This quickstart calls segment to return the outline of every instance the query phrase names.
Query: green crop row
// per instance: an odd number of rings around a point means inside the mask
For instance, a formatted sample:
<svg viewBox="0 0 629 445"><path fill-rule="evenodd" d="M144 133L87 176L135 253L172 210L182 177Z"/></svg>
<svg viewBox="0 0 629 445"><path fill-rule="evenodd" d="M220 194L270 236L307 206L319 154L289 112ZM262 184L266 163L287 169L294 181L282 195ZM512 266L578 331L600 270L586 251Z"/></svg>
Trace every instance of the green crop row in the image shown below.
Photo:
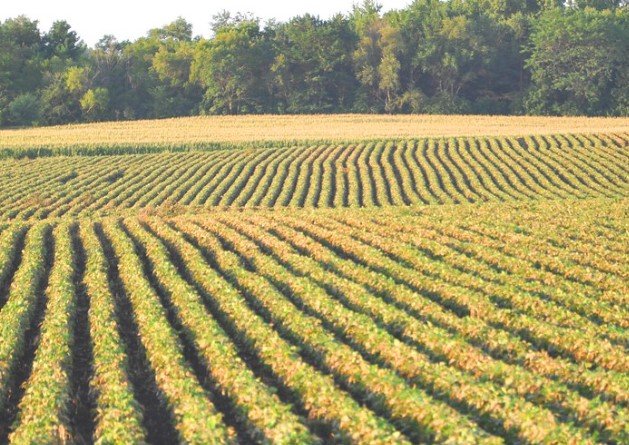
<svg viewBox="0 0 629 445"><path fill-rule="evenodd" d="M168 253L163 244L148 233L135 220L124 223L146 252L149 258L159 286L167 293L186 334L192 342L206 364L210 375L222 392L230 398L242 422L248 424L248 433L253 440L277 443L311 443L316 441L288 406L280 401L271 389L267 388L249 369L242 359L238 356L238 351L228 336L206 310L201 298L190 284L180 277L176 268L170 261Z"/></svg>
<svg viewBox="0 0 629 445"><path fill-rule="evenodd" d="M273 325L289 336L304 350L309 352L323 367L345 383L352 392L372 403L375 410L385 413L417 440L447 441L465 443L491 443L497 441L455 411L433 399L424 392L409 386L396 374L367 362L360 355L344 344L335 340L334 336L325 330L317 319L302 313L288 300L282 296L262 274L248 272L242 268L234 267L233 255L213 247L212 253L215 257L219 268L229 267L224 271L249 293L261 311L267 312L272 319ZM205 246L209 247L208 236L191 226L182 228L187 233L194 233L195 238L205 240Z"/></svg>
<svg viewBox="0 0 629 445"><path fill-rule="evenodd" d="M126 349L120 334L120 322L116 316L115 302L110 287L107 262L100 241L90 223L83 223L80 228L80 237L85 253L85 268L83 283L90 302L88 315L88 319L93 358L93 373L90 380L90 387L94 395L96 411L95 415L94 442L98 444L123 443L146 443L146 433L143 427L143 416L142 409L136 400L129 377L129 361Z"/></svg>
<svg viewBox="0 0 629 445"><path fill-rule="evenodd" d="M372 142L354 144L301 146L289 148L222 150L207 152L166 153L140 156L37 159L33 161L1 161L4 169L0 175L0 219L41 219L51 217L114 214L144 211L168 214L209 208L308 207L312 208L397 206L626 196L628 190L629 160L624 142L605 135L555 135L557 136L428 139Z"/></svg>
<svg viewBox="0 0 629 445"><path fill-rule="evenodd" d="M162 393L181 442L202 444L219 443L228 443L232 441L231 433L223 421L222 417L195 376L191 367L185 359L184 352L173 326L169 324L165 309L161 304L158 296L144 277L144 270L141 262L136 253L132 242L115 223L103 225L105 234L117 258L118 266L118 274L134 311L141 342L145 349L148 360L154 372L158 388Z"/></svg>
<svg viewBox="0 0 629 445"><path fill-rule="evenodd" d="M279 225L257 218L255 220L239 222L232 219L226 219L225 223L256 241L262 249L267 250L298 274L309 277L351 308L374 318L397 337L412 344L420 344L447 363L481 378L496 382L504 387L512 390L522 397L535 401L589 426L595 430L610 430L610 434L618 434L626 428L626 423L623 419L627 414L623 409L617 409L610 404L598 401L589 401L575 393L568 387L548 379L543 379L539 374L493 359L481 350L472 346L463 337L452 335L448 330L418 320L404 311L380 299L366 288L351 280L338 276L329 268L331 252L324 247L298 232L282 227L293 246L257 228L262 227L273 232ZM370 274L363 273L362 283L370 283ZM583 405L589 405L587 412L583 412ZM354 266L355 271L360 275L361 269ZM303 249L304 254L299 254L297 248Z"/></svg>
<svg viewBox="0 0 629 445"><path fill-rule="evenodd" d="M576 360L595 363L609 370L626 371L629 365L628 358L608 341L589 336L584 336L580 330L561 327L537 317L529 311L524 311L522 305L516 306L513 299L493 293L486 294L469 286L454 285L438 277L416 272L416 267L408 267L399 262L389 258L376 249L357 243L348 243L343 235L318 227L302 219L290 221L297 228L336 245L354 257L363 258L379 270L415 289L427 288L439 301L461 315L475 317L485 320L491 325L523 335L532 343L559 352ZM523 304L528 303L527 299L523 299Z"/></svg>
<svg viewBox="0 0 629 445"><path fill-rule="evenodd" d="M307 412L312 421L324 424L335 437L344 441L379 443L404 443L403 437L386 422L361 406L346 393L338 389L330 377L322 374L302 360L297 353L298 349L281 338L275 330L258 315L248 307L246 301L231 284L205 263L202 253L188 242L177 232L161 225L151 225L176 251L183 261L188 272L197 284L207 293L205 297L212 300L208 303L222 314L236 331L231 334L250 353L255 355L294 396L296 400Z"/></svg>
<svg viewBox="0 0 629 445"><path fill-rule="evenodd" d="M312 313L334 332L346 338L352 344L379 363L386 365L416 384L446 397L474 417L485 427L491 429L498 425L509 435L523 441L556 440L578 437L580 433L566 425L556 422L550 412L536 407L510 394L496 385L479 381L458 371L453 367L433 362L430 357L398 340L376 324L370 317L351 310L340 304L322 288L314 283L307 277L297 278L274 260L243 240L237 239L237 232L224 230L217 223L203 226L224 239L255 268L256 274L267 278L305 310ZM490 393L492 398L492 405L485 404ZM531 424L539 425L534 429L527 428Z"/></svg>
<svg viewBox="0 0 629 445"><path fill-rule="evenodd" d="M377 290L381 294L411 311L421 314L431 322L455 330L471 342L477 343L497 357L509 360L523 365L538 373L547 374L553 378L565 379L566 383L583 387L587 391L594 391L606 397L611 397L618 401L627 400L628 392L621 390L622 381L614 378L614 373L600 369L596 370L580 369L568 360L541 352L533 352L529 343L513 335L493 328L477 318L458 319L425 298L421 299L422 293L416 293L406 286L375 279L366 274L357 273L365 266L333 256L324 249L311 250L318 245L310 241L305 251L326 266ZM440 275L446 280L461 282L457 278L468 274L477 275L488 281L500 279L513 295L524 292L535 298L531 291L543 290L548 292L548 286L531 280L525 281L529 286L523 289L515 285L522 281L518 275L504 276L478 260L474 260L456 250L459 246L452 239L435 234L430 228L434 228L435 222L427 221L419 227L410 228L401 217L367 221L342 217L341 222L357 228L351 232L352 236L376 248L381 248L384 244L389 252L400 254L400 249L393 248L400 239L406 241L405 254L399 257L399 261L411 254L415 263L420 264L421 270L428 271L447 270L451 273ZM293 230L276 226L272 229L291 242L297 239L307 239ZM390 234L382 239L381 228L385 224L390 230ZM340 225L333 225L334 230L347 229ZM502 262L495 262L494 266L503 268Z"/></svg>
<svg viewBox="0 0 629 445"><path fill-rule="evenodd" d="M629 364L627 354L627 199L494 203L475 206L440 206L349 209L225 211L165 218L153 215L111 219L55 219L34 223L0 224L0 443L149 443L159 439L195 443L626 443L629 439ZM203 198L220 202L238 189L253 199L257 191L238 178L242 173L261 180L269 172L266 189L283 182L302 184L300 200L338 204L335 191L351 202L346 181L331 168L365 156L380 167L383 177L398 177L398 184L412 184L403 169L392 171L381 164L400 158L414 145L365 144L353 152L329 145L293 157L322 156L318 180L282 161L281 151L258 152L260 167L229 163L230 155L219 156L220 165L190 165L191 153L171 165L165 155L162 172L146 180L155 186L171 166L180 178L171 188L151 191L145 202L170 193L184 197L183 184L210 171L236 185ZM440 152L430 159L449 167L457 185L465 179L453 170L462 154ZM375 182L372 189L406 199L413 195ZM291 193L277 190L267 204L293 198ZM111 197L130 204L124 188ZM582 162L594 166L594 157L584 152ZM604 173L610 182L622 169ZM595 146L588 138L579 141L586 147Z"/></svg>
<svg viewBox="0 0 629 445"><path fill-rule="evenodd" d="M19 404L19 410L13 431L9 438L11 443L18 444L42 443L52 440L59 443L67 442L71 436L71 426L67 420L72 398L71 383L72 352L74 345L74 323L77 304L74 280L76 267L70 226L64 224L56 227L53 233L55 241L54 259L46 291L47 299L45 315L40 328L39 341L31 373L25 384L25 392Z"/></svg>
<svg viewBox="0 0 629 445"><path fill-rule="evenodd" d="M50 253L47 241L50 231L49 224L39 224L30 229L26 237L25 245L21 261L18 269L13 277L6 302L0 311L0 413L4 412L9 394L16 381L21 359L26 353L26 349L30 346L26 337L27 332L33 323L38 309L41 309L43 288L41 290L47 269L46 258Z"/></svg>

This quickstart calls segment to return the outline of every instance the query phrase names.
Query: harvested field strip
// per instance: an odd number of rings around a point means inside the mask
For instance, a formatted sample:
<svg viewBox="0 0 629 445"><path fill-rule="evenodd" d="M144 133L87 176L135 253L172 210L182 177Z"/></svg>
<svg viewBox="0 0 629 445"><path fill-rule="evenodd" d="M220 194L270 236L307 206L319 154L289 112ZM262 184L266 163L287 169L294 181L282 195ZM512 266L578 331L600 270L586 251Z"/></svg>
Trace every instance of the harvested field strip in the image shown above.
<svg viewBox="0 0 629 445"><path fill-rule="evenodd" d="M555 133L609 133L611 142L627 143L626 133L629 129L629 122L626 117L612 118L529 116L431 115L389 115L333 114L329 115L262 115L240 116L204 116L166 119L108 122L21 129L7 129L0 131L0 158L72 155L134 154L259 146L271 147L328 143L362 142L395 138L497 136L541 135Z"/></svg>

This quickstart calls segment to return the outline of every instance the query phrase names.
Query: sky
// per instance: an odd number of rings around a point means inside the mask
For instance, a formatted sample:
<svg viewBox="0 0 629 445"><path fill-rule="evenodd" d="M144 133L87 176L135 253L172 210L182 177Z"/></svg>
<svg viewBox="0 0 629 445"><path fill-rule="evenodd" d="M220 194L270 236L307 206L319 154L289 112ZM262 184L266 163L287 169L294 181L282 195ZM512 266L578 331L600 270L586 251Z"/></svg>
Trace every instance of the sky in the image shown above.
<svg viewBox="0 0 629 445"><path fill-rule="evenodd" d="M275 1L271 0L225 0L221 1L185 0L107 0L95 2L87 0L1 0L0 21L23 14L39 22L40 31L48 30L55 20L65 19L85 42L92 47L104 34L112 34L120 40L132 40L144 35L149 29L163 26L180 16L194 25L194 34L208 36L212 16L223 10L234 12L250 12L264 20L273 18L283 21L300 14L309 13L327 18L338 12L346 13L350 11L356 0L318 0L314 1L294 0ZM412 0L379 0L385 11L405 7Z"/></svg>

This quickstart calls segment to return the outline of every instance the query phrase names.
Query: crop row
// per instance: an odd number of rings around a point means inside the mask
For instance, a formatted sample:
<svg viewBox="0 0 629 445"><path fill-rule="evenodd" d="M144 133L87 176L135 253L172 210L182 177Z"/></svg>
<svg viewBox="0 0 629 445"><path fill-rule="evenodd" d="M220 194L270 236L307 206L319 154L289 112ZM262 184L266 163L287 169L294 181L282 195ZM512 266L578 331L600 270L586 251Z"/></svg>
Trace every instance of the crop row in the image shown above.
<svg viewBox="0 0 629 445"><path fill-rule="evenodd" d="M621 296L626 295L626 231L623 225L627 199L576 200L569 210L553 202L351 210L223 212L171 218L155 217L6 224L0 234L0 442L21 443L69 442L150 443L161 440L195 443L315 443L334 441L353 443L503 443L626 443L629 409L626 309ZM599 234L596 250L587 258L580 257L596 229Z"/></svg>
<svg viewBox="0 0 629 445"><path fill-rule="evenodd" d="M556 441L565 434L563 441L576 433L562 433L562 428L545 417L548 429L535 431L536 436L526 436L532 431L520 430L520 421L525 425L537 416L545 416L544 411L522 403L517 397L509 397L508 392L489 384L481 383L454 368L474 364L473 372L482 380L493 375L489 372L483 376L483 363L475 363L483 354L477 353L477 358L463 347L456 349L454 343L446 344L447 337L432 329L415 324L415 328L421 327L423 331L411 334L414 342L422 345L420 350L436 349L435 353L445 357L446 368L431 362L431 354L424 356L403 343L396 342L395 338L378 326L367 316L345 308L321 288L308 279L313 271L304 272L302 279L277 264L276 260L255 253L259 250L247 242L236 238L236 232L223 231L214 221L211 226L203 226L222 236L250 261L251 267L255 267L258 274L266 276L281 288L308 312L318 315L324 323L368 354L374 356L414 382L449 398L453 404L467 411L492 418L491 425L501 424L508 432L521 440L548 440L556 433ZM515 381L507 384L526 394L526 384L535 387L544 384L533 376L524 373L519 375L510 370L502 370ZM592 426L598 427L599 420L606 421L614 410L612 406L602 406L596 410L594 404L589 407L596 413L591 418ZM585 401L577 396L566 395L568 400L563 401L564 407L576 413ZM354 305L362 305L378 313L377 301L364 296L361 302L354 301ZM546 384L544 395L548 395L547 404L555 407L561 395L547 393L552 385ZM484 406L484 390L493 394L493 406ZM390 321L392 329L400 329L401 320ZM294 264L303 264L307 259L299 257ZM348 298L359 298L361 296L347 292ZM278 252L277 257L286 258L286 252ZM531 397L538 400L545 396L541 394ZM255 239L267 240L268 236L261 236ZM611 429L617 428L617 424L612 424ZM590 420L579 419L587 424ZM385 305L383 311L390 309ZM500 407L503 402L507 408ZM238 227L241 232L245 227Z"/></svg>
<svg viewBox="0 0 629 445"><path fill-rule="evenodd" d="M395 307L380 299L378 293L359 283L373 283L374 271L369 272L357 265L349 265L349 274L356 277L356 281L333 271L334 266L342 270L343 261L327 249L297 232L282 228L267 221L257 219L239 224L230 219L227 223L256 242L264 250L269 252L295 274L309 277L350 308L370 316L382 324L394 335L413 344L420 344L453 366L496 382L523 395L542 401L550 407L561 407L561 411L570 411L586 423L590 422L594 425L607 420L614 409L606 404L592 403L588 412L579 414L581 405L585 400L569 390L567 386L557 384L548 379L542 379L536 371L529 371L495 359L467 343L466 332L462 329L454 336L450 331L458 326L454 322L439 328L416 319L399 307ZM290 243L254 228L262 226L272 232L284 230ZM406 292L407 302L422 296ZM401 302L403 289L399 289L395 297ZM447 314L440 313L432 318L440 322L438 315L448 319ZM429 310L424 310L423 321L427 321ZM303 249L304 255L300 255L298 249ZM498 335L487 328L494 335Z"/></svg>
<svg viewBox="0 0 629 445"><path fill-rule="evenodd" d="M604 135L554 135L556 136L430 139L374 142L359 144L263 149L218 150L210 152L175 153L129 156L62 158L2 161L0 180L0 219L39 219L69 215L77 216L149 209L165 213L178 212L185 208L230 207L246 208L257 207L377 207L401 205L456 203L626 196L629 170L625 139Z"/></svg>

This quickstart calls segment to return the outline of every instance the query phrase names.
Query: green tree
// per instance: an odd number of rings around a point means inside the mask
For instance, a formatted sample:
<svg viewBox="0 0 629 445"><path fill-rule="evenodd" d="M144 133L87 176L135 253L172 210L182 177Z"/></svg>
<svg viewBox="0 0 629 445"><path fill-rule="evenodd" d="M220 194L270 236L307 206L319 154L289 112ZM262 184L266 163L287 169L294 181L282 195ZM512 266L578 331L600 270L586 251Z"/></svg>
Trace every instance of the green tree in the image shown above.
<svg viewBox="0 0 629 445"><path fill-rule="evenodd" d="M629 69L629 26L627 13L619 10L615 12L590 9L580 10L563 10L555 9L545 11L534 24L534 29L531 39L530 58L526 63L532 74L532 84L527 103L527 111L534 113L579 115L620 114L628 100L627 73Z"/></svg>
<svg viewBox="0 0 629 445"><path fill-rule="evenodd" d="M121 69L126 77L127 86L119 96L121 98L119 107L125 114L137 117L165 117L187 115L196 113L202 97L202 91L198 84L190 81L191 67L194 57L194 49L198 42L192 39L192 25L180 17L173 22L162 27L150 30L146 36L124 46L120 54ZM111 87L108 88L112 94Z"/></svg>
<svg viewBox="0 0 629 445"><path fill-rule="evenodd" d="M215 34L214 39L201 41L196 47L194 63L194 78L198 80L205 89L203 102L201 106L204 112L233 114L246 113L260 113L270 109L269 78L269 69L272 59L272 50L269 40L261 30L258 20L247 18L237 18L231 22L220 15L221 21L214 26Z"/></svg>
<svg viewBox="0 0 629 445"><path fill-rule="evenodd" d="M350 23L357 37L356 48L353 54L353 60L355 76L361 85L357 97L355 106L358 111L382 112L383 108L382 101L379 94L379 81L378 68L382 59L381 32L383 21L380 13L382 6L371 0L366 0L360 4L355 4L350 17Z"/></svg>
<svg viewBox="0 0 629 445"><path fill-rule="evenodd" d="M42 122L49 124L59 124L71 122L78 122L86 118L81 103L82 98L92 85L92 79L91 68L87 66L79 66L71 65L62 72L56 73L51 73L48 84L43 90L41 94L42 112Z"/></svg>
<svg viewBox="0 0 629 445"><path fill-rule="evenodd" d="M6 120L9 125L20 126L24 126L37 124L39 121L41 110L39 98L34 94L30 93L25 93L18 96L10 102L7 108L7 113Z"/></svg>
<svg viewBox="0 0 629 445"><path fill-rule="evenodd" d="M80 121L82 113L78 99L77 94L68 90L67 85L67 72L56 72L51 74L48 83L41 93L41 122L54 125L72 122Z"/></svg>
<svg viewBox="0 0 629 445"><path fill-rule="evenodd" d="M582 9L587 8L593 8L598 10L613 9L623 6L627 6L627 0L572 0L568 2L570 5L575 6Z"/></svg>
<svg viewBox="0 0 629 445"><path fill-rule="evenodd" d="M71 26L64 20L53 22L50 29L43 37L42 41L46 57L49 58L57 57L63 60L68 60L77 63L85 51L85 47L75 31L71 30Z"/></svg>
<svg viewBox="0 0 629 445"><path fill-rule="evenodd" d="M604 114L627 115L629 111L629 92L627 0L413 0L407 7L383 13L377 0L361 0L347 17L339 14L326 21L308 14L280 23L271 20L263 26L250 14L219 13L211 22L212 38L193 37L192 25L181 17L133 41L119 41L113 36L105 36L93 48L87 48L65 20L57 21L42 35L36 22L23 16L0 22L0 125L58 124L88 120L154 118L197 114L362 112Z"/></svg>
<svg viewBox="0 0 629 445"><path fill-rule="evenodd" d="M109 94L106 88L99 87L97 88L87 90L80 100L81 107L85 115L88 120L97 120L106 114L109 101Z"/></svg>
<svg viewBox="0 0 629 445"><path fill-rule="evenodd" d="M367 0L361 4L354 7L350 20L357 37L357 42L353 57L355 74L362 88L358 91L357 102L355 108L360 111L384 112L420 111L422 103L421 95L417 90L404 91L401 78L402 66L402 57L400 29L390 22L388 18L380 15L380 4Z"/></svg>
<svg viewBox="0 0 629 445"><path fill-rule="evenodd" d="M19 96L27 93L33 94L41 87L43 79L42 60L43 60L42 41L37 21L32 21L23 15L13 19L8 19L0 24L0 124L5 123L7 118L8 105Z"/></svg>
<svg viewBox="0 0 629 445"><path fill-rule="evenodd" d="M272 40L275 54L275 58L271 67L274 88L280 112L299 113L313 112L317 113L349 110L353 102L358 84L352 72L352 55L355 49L355 35L352 31L348 20L339 14L325 21L311 15L303 15L273 29L274 36Z"/></svg>

